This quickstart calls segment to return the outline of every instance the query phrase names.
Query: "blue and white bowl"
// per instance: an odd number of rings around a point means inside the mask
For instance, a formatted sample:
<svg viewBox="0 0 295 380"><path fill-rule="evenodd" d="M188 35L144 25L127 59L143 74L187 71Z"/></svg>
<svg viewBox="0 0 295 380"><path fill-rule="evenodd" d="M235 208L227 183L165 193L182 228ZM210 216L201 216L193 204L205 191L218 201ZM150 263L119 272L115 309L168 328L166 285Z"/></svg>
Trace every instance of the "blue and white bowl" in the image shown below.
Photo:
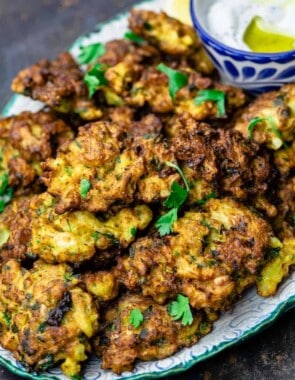
<svg viewBox="0 0 295 380"><path fill-rule="evenodd" d="M193 24L202 41L207 52L221 75L223 82L239 87L241 87L253 93L258 93L275 89L286 83L295 83L295 50L279 53L264 53L248 52L230 47L217 40L206 31L202 21L202 17L208 8L209 0L190 0L190 11Z"/></svg>

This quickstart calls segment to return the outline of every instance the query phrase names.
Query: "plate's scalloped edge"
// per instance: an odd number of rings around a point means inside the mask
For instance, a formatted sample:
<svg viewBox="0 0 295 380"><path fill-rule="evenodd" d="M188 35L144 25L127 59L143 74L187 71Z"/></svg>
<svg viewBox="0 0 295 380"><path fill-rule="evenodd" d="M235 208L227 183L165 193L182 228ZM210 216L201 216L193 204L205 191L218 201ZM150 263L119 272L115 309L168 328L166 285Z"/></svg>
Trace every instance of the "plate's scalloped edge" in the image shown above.
<svg viewBox="0 0 295 380"><path fill-rule="evenodd" d="M295 295L293 295L285 301L279 303L271 313L267 317L263 319L254 327L244 331L240 336L229 341L224 341L210 349L210 351L192 358L186 362L175 365L170 368L162 370L161 372L150 372L135 374L130 373L130 376L124 377L124 379L133 380L142 379L140 380L156 379L171 375L175 375L183 372L189 369L195 365L203 361L208 359L224 350L241 343L250 338L257 333L269 327L281 315L287 311L295 307ZM24 367L19 367L11 361L0 356L0 365L8 369L10 372L23 378L35 380L60 380L60 377L48 373L40 374L27 372ZM122 11L109 20L97 24L92 31L86 33L79 37L73 42L68 49L70 51L77 49L82 43L86 39L93 34L97 33L111 22L122 19L127 17L128 11ZM10 111L17 102L23 97L22 95L14 94L4 108L1 114L5 117L11 115ZM141 6L145 4L154 2L154 0L143 0L134 6Z"/></svg>
<svg viewBox="0 0 295 380"><path fill-rule="evenodd" d="M137 380L139 379L144 380L161 378L165 376L174 375L181 373L189 369L193 366L209 358L226 349L239 344L250 338L258 332L260 332L270 326L281 315L294 307L295 307L295 294L287 300L277 305L277 306L269 316L263 320L253 328L246 331L239 337L230 341L224 342L220 344L210 351L192 359L184 364L177 365L161 372L142 373L140 374L128 376L128 380ZM7 360L0 356L0 364L15 374L27 379L38 380L59 380L58 377L47 374L43 375L24 372L26 370L16 366Z"/></svg>

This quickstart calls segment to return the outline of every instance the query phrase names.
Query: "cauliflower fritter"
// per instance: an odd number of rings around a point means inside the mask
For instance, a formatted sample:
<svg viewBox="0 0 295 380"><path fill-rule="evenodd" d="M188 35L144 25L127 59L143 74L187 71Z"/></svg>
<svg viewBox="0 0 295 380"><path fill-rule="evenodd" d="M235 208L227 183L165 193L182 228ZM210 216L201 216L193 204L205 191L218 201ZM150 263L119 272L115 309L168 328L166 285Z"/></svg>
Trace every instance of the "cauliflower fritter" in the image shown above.
<svg viewBox="0 0 295 380"><path fill-rule="evenodd" d="M100 271L91 273L89 272L82 276L82 280L84 283L88 292L93 295L101 301L110 301L118 296L118 287L119 285L118 280L115 276L113 272L107 271Z"/></svg>
<svg viewBox="0 0 295 380"><path fill-rule="evenodd" d="M123 206L132 203L136 198L148 202L164 199L169 195L171 183L180 176L165 165L166 161L176 163L175 158L167 142L159 135L151 134L124 141L119 125L108 122L97 122L80 128L78 136L74 141L60 149L56 159L48 160L44 166L45 170L44 181L48 188L48 192L60 199L55 211L62 213L67 210L80 208L93 212L107 212L111 206ZM81 191L82 181L86 181L89 187L86 195Z"/></svg>
<svg viewBox="0 0 295 380"><path fill-rule="evenodd" d="M67 51L59 55L54 61L50 61L43 59L34 65L19 72L18 76L12 81L12 89L14 92L29 96L44 103L56 111L63 113L77 113L82 119L89 120L94 120L98 119L102 116L102 112L92 101L88 99L88 93L87 88L83 80L84 75L83 73L73 58Z"/></svg>
<svg viewBox="0 0 295 380"><path fill-rule="evenodd" d="M130 290L141 290L144 296L151 296L157 303L165 303L167 298L171 298L179 293L187 296L192 306L197 309L209 308L213 310L223 309L239 294L248 286L254 283L258 267L263 261L266 250L271 246L271 230L266 221L256 215L244 206L228 198L221 200L213 199L207 202L202 211L189 211L176 221L173 226L174 235L161 238L150 236L139 239L129 248L129 256L118 259L118 264L114 271L117 278Z"/></svg>
<svg viewBox="0 0 295 380"><path fill-rule="evenodd" d="M94 255L96 251L103 251L111 247L126 248L131 242L135 240L137 232L144 229L148 225L152 218L152 211L145 205L139 205L129 209L122 209L116 214L112 216L105 215L100 218L86 211L81 211L67 212L60 215L54 211L55 201L53 197L45 193L31 201L30 208L32 213L31 230L31 238L27 245L30 253L34 255L38 256L48 263L78 263L89 259Z"/></svg>
<svg viewBox="0 0 295 380"><path fill-rule="evenodd" d="M201 43L193 27L182 23L163 12L157 13L151 11L132 9L129 21L129 26L131 30L148 41L162 52L173 55L187 56L195 50L201 48Z"/></svg>
<svg viewBox="0 0 295 380"><path fill-rule="evenodd" d="M278 286L281 282L288 274L292 265L295 265L295 237L285 239L282 244L278 244L271 252L271 260L266 263L262 268L261 272L257 280L257 288L259 296L268 297L274 295L276 291Z"/></svg>
<svg viewBox="0 0 295 380"><path fill-rule="evenodd" d="M294 173L295 169L295 141L293 141L292 145L286 148L282 148L280 149L274 153L274 162L276 166L279 170L282 176L282 177L286 178L289 174Z"/></svg>
<svg viewBox="0 0 295 380"><path fill-rule="evenodd" d="M195 343L204 335L211 331L211 323L203 317L202 313L195 313L192 324L185 326L179 321L175 321L169 314L166 306L158 304L148 297L144 297L140 295L127 295L119 299L117 304L109 308L104 315L102 335L94 347L98 355L102 357L102 368L109 369L119 374L123 372L132 370L136 359L146 361L164 358L171 355L180 348L189 346ZM133 310L140 310L143 316L143 322L136 328L130 323L130 315Z"/></svg>
<svg viewBox="0 0 295 380"><path fill-rule="evenodd" d="M205 198L212 192L222 195L230 195L242 199L248 199L251 203L253 200L253 196L265 199L265 204L261 204L259 208L264 210L269 213L275 213L275 207L270 205L265 198L272 182L273 178L273 172L269 155L267 153L260 150L257 144L250 142L246 142L244 138L238 133L230 129L218 128L213 128L208 124L195 122L189 115L184 115L169 126L168 132L171 136L172 146L175 152L177 160L180 162L185 174L191 185L190 198L190 204Z"/></svg>
<svg viewBox="0 0 295 380"><path fill-rule="evenodd" d="M31 237L30 222L31 224L32 211L30 208L31 195L25 197L17 198L9 205L5 209L0 215L0 262L3 263L11 259L22 260L26 259L27 249L27 245L29 242Z"/></svg>
<svg viewBox="0 0 295 380"><path fill-rule="evenodd" d="M7 173L9 177L9 185L20 190L17 192L22 193L27 187L32 185L33 181L41 175L42 171L40 164L48 158L54 156L57 147L69 140L73 139L74 134L68 125L63 121L59 119L51 112L40 111L36 113L27 112L23 112L16 116L0 119L0 150L1 154L0 173Z"/></svg>
<svg viewBox="0 0 295 380"><path fill-rule="evenodd" d="M242 133L245 138L252 136L253 140L259 144L263 144L268 148L272 150L278 150L285 142L289 142L293 140L295 136L295 84L288 84L283 86L280 90L265 93L256 98L243 112L235 123L234 128L238 131ZM257 123L251 132L249 129L250 122L257 118Z"/></svg>
<svg viewBox="0 0 295 380"><path fill-rule="evenodd" d="M29 369L40 371L45 370L57 363L61 363L61 368L66 375L70 377L79 374L81 367L80 363L85 360L90 349L89 339L98 331L98 312L91 296L80 288L78 279L72 277L70 268L64 264L54 265L49 265L39 261L35 262L33 268L29 270L21 267L20 263L14 260L9 260L2 268L0 279L0 323L1 327L0 342L3 347L12 351L16 359Z"/></svg>

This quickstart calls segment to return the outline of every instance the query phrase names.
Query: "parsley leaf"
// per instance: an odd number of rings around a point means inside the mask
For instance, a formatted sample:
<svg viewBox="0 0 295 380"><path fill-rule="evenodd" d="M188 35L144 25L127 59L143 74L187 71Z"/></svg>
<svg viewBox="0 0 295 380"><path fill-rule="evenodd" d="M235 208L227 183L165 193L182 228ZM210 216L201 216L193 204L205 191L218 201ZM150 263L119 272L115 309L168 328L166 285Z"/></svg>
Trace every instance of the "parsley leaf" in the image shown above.
<svg viewBox="0 0 295 380"><path fill-rule="evenodd" d="M164 205L168 208L179 208L186 200L188 196L188 191L181 186L176 182L173 182L170 189L170 193L168 197L164 202Z"/></svg>
<svg viewBox="0 0 295 380"><path fill-rule="evenodd" d="M166 74L168 78L169 88L169 93L172 99L174 100L176 93L183 87L188 83L188 75L168 67L163 63L162 63L157 66L157 70Z"/></svg>
<svg viewBox="0 0 295 380"><path fill-rule="evenodd" d="M211 89L205 89L199 91L197 96L194 100L195 104L199 105L206 101L212 101L216 102L218 112L218 116L222 116L226 114L225 107L225 94L223 91Z"/></svg>
<svg viewBox="0 0 295 380"><path fill-rule="evenodd" d="M295 214L292 215L292 221L293 227L295 230Z"/></svg>
<svg viewBox="0 0 295 380"><path fill-rule="evenodd" d="M211 194L206 195L204 199L203 199L198 200L194 203L198 205L202 205L206 204L206 203L208 200L216 198L216 193L214 192L209 193Z"/></svg>
<svg viewBox="0 0 295 380"><path fill-rule="evenodd" d="M79 64L88 64L93 62L98 58L105 54L106 50L104 44L100 43L96 43L85 46L81 46L80 49L81 51L78 57L78 60Z"/></svg>
<svg viewBox="0 0 295 380"><path fill-rule="evenodd" d="M92 67L93 68L87 72L84 78L85 83L88 88L89 93L89 97L91 98L100 86L107 85L108 83L107 79L105 77L106 68L104 64L99 63Z"/></svg>
<svg viewBox="0 0 295 380"><path fill-rule="evenodd" d="M168 235L173 231L172 227L173 223L177 220L178 215L178 211L181 206L186 200L188 196L189 192L189 186L184 174L180 168L176 165L170 162L166 162L166 165L172 167L178 171L182 178L184 182L186 188L181 187L177 182L173 182L170 189L170 193L168 197L164 202L164 205L168 208L172 208L169 212L161 216L156 223L156 227L160 235L161 236Z"/></svg>
<svg viewBox="0 0 295 380"><path fill-rule="evenodd" d="M1 184L0 187L0 213L3 212L3 211L5 207L11 200L13 196L13 189L10 187L8 185L9 180L8 179L8 175L5 171L0 177Z"/></svg>
<svg viewBox="0 0 295 380"><path fill-rule="evenodd" d="M130 313L129 319L130 323L134 328L138 328L140 326L144 319L144 317L140 309L136 308L137 309L133 309Z"/></svg>
<svg viewBox="0 0 295 380"><path fill-rule="evenodd" d="M136 43L139 44L139 45L144 43L145 41L142 37L131 31L127 31L124 35L124 38Z"/></svg>
<svg viewBox="0 0 295 380"><path fill-rule="evenodd" d="M168 235L173 231L172 226L174 222L176 222L178 215L178 208L172 208L169 212L163 215L158 219L156 223L156 227L160 235L161 236Z"/></svg>
<svg viewBox="0 0 295 380"><path fill-rule="evenodd" d="M135 227L133 227L130 229L130 233L133 237L136 236L137 230L137 228Z"/></svg>
<svg viewBox="0 0 295 380"><path fill-rule="evenodd" d="M253 137L253 131L256 125L262 122L267 122L271 128L274 134L282 141L283 141L283 146L286 148L288 148L288 146L284 141L282 136L280 132L275 125L273 118L271 116L267 116L262 118L258 117L251 119L251 120L248 126L248 136L251 140Z"/></svg>
<svg viewBox="0 0 295 380"><path fill-rule="evenodd" d="M82 179L80 183L80 193L81 197L85 199L86 197L87 199L87 194L89 191L91 187L91 184L89 180L87 179Z"/></svg>
<svg viewBox="0 0 295 380"><path fill-rule="evenodd" d="M177 299L176 301L172 301L168 306L168 310L169 314L173 317L173 320L177 320L181 319L181 321L183 326L190 325L191 325L193 321L193 317L191 311L188 297L186 297L180 294L178 294Z"/></svg>

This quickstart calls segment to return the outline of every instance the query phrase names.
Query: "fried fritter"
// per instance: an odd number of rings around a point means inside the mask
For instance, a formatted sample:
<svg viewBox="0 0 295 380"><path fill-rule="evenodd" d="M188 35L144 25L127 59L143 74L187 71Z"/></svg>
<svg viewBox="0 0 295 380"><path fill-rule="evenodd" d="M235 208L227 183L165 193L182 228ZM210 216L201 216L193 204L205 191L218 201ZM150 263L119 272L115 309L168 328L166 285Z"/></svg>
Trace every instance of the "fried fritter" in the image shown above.
<svg viewBox="0 0 295 380"><path fill-rule="evenodd" d="M118 289L119 283L113 272L107 271L100 271L98 272L89 272L82 276L82 280L84 283L88 292L93 295L97 298L102 301L108 301L113 299L117 297L118 293Z"/></svg>
<svg viewBox="0 0 295 380"><path fill-rule="evenodd" d="M283 145L284 141L289 142L293 140L295 136L295 84L288 84L283 86L280 90L265 93L256 98L245 110L236 122L234 128L238 131L242 133L245 138L252 136L253 140L259 144L262 144L273 150L278 150ZM257 118L257 122L252 131L249 131L249 124Z"/></svg>
<svg viewBox="0 0 295 380"><path fill-rule="evenodd" d="M0 174L7 173L9 177L9 185L19 190L18 193L22 193L27 187L32 185L33 181L41 175L42 171L40 163L55 155L56 148L66 141L73 139L74 134L68 125L50 112L41 111L36 113L27 112L23 112L16 116L5 118L0 120L0 149L1 153Z"/></svg>
<svg viewBox="0 0 295 380"><path fill-rule="evenodd" d="M103 323L104 327L101 338L94 346L94 348L99 356L102 356L102 369L110 369L117 373L132 370L136 359L145 361L161 359L171 355L180 348L189 346L195 343L204 335L211 331L211 323L203 317L202 313L195 313L192 323L184 327L180 321L174 321L172 317L168 314L167 306L157 304L151 298L138 295L127 295L119 299L117 304L109 308L104 315ZM135 328L130 321L130 315L133 310L140 310L144 318L139 327Z"/></svg>
<svg viewBox="0 0 295 380"><path fill-rule="evenodd" d="M28 368L39 371L48 369L57 363L61 363L61 369L69 377L79 374L81 367L80 363L87 359L87 355L90 351L89 339L97 332L99 315L91 296L80 288L78 279L72 277L70 268L64 264L49 265L37 260L31 270L25 270L16 260L9 260L2 268L0 279L0 323L1 327L0 342L3 347L12 351L15 358Z"/></svg>
<svg viewBox="0 0 295 380"><path fill-rule="evenodd" d="M29 243L31 236L30 224L31 222L32 212L30 208L31 196L27 196L25 197L17 198L9 205L5 209L0 215L0 262L3 263L11 259L21 260L25 259L27 253L27 244Z"/></svg>
<svg viewBox="0 0 295 380"><path fill-rule="evenodd" d="M116 277L130 290L141 290L144 296L151 296L157 303L162 303L180 293L189 297L190 304L196 309L209 308L213 310L224 309L239 294L248 286L254 283L258 267L263 261L266 251L271 245L271 229L267 223L244 206L228 198L222 200L212 199L207 203L202 211L191 211L186 213L173 224L174 235L161 238L149 236L138 239L130 248L128 257L119 258L115 273Z"/></svg>
<svg viewBox="0 0 295 380"><path fill-rule="evenodd" d="M195 50L201 48L201 43L192 26L186 25L162 12L160 13L156 13L151 11L132 9L129 21L129 26L131 30L148 41L162 52L173 55L187 56Z"/></svg>
<svg viewBox="0 0 295 380"><path fill-rule="evenodd" d="M286 148L282 148L280 149L274 153L274 162L276 166L279 170L284 179L285 178L290 174L295 172L295 141L293 141L292 145Z"/></svg>
<svg viewBox="0 0 295 380"><path fill-rule="evenodd" d="M281 282L288 274L292 265L295 265L295 237L285 239L282 244L278 244L271 252L272 255L271 260L266 263L262 268L262 270L257 280L257 288L259 296L268 297L274 295L276 291L278 286Z"/></svg>
<svg viewBox="0 0 295 380"><path fill-rule="evenodd" d="M128 96L124 98L126 104L136 107L142 107L147 103L153 112L160 113L174 112L180 116L183 112L187 112L197 120L202 120L210 118L218 118L218 110L215 102L209 101L205 101L201 104L197 105L194 99L197 97L199 90L208 89L213 89L225 92L226 102L226 115L231 114L233 110L244 105L246 98L242 90L213 82L210 78L205 78L188 68L181 70L183 73L188 75L188 84L176 93L174 102L169 94L168 85L168 79L167 75L161 72L154 66L149 66L143 70L140 79L134 82Z"/></svg>
<svg viewBox="0 0 295 380"><path fill-rule="evenodd" d="M70 209L83 209L92 212L106 212L113 205L124 207L137 199L149 202L163 199L168 196L172 182L180 176L165 165L166 161L176 162L174 155L169 148L169 144L159 135L138 136L130 140L123 141L122 132L117 124L105 122L97 122L80 128L78 136L75 140L60 150L56 159L48 160L45 166L44 182L48 187L48 192L59 198L56 212L62 213ZM83 195L81 188L82 181L87 181L89 186L87 194Z"/></svg>
<svg viewBox="0 0 295 380"><path fill-rule="evenodd" d="M111 247L126 248L129 244L135 240L137 232L144 229L148 225L152 218L152 211L145 205L139 205L129 209L122 209L116 214L112 216L105 216L101 219L86 211L81 211L67 212L60 215L54 212L55 202L53 197L45 193L31 201L30 208L33 215L31 223L31 238L27 245L30 253L41 258L48 263L79 263L93 257L96 251L103 251Z"/></svg>
<svg viewBox="0 0 295 380"><path fill-rule="evenodd" d="M31 97L44 103L56 111L63 113L75 113L85 120L94 120L98 119L102 116L102 112L92 101L88 99L88 93L87 88L83 80L83 73L71 55L67 52L61 54L53 61L49 61L44 59L32 66L21 71L12 83L12 91L23 94Z"/></svg>
<svg viewBox="0 0 295 380"><path fill-rule="evenodd" d="M273 172L269 155L267 153L260 150L258 145L252 142L248 142L238 133L230 129L218 128L213 128L208 124L195 122L189 115L184 115L169 126L168 132L171 136L172 146L175 152L177 160L179 161L191 185L190 200L190 204L203 199L211 193L223 195L230 195L242 199L248 199L251 203L254 197L265 199L268 190L273 179ZM276 209L265 200L265 204L260 207L267 212L275 213Z"/></svg>

